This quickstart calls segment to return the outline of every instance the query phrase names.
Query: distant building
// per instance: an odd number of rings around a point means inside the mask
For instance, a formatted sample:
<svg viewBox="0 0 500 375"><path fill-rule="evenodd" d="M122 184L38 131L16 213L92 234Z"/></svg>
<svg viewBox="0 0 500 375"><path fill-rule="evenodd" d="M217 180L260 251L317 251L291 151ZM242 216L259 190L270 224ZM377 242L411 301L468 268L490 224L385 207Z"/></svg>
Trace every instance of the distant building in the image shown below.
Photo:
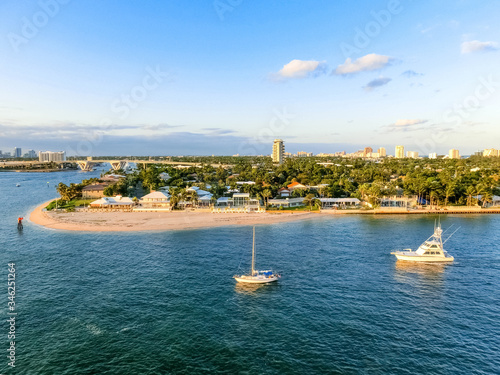
<svg viewBox="0 0 500 375"><path fill-rule="evenodd" d="M380 147L377 152L378 152L378 153L380 157L384 157L388 154L386 154L386 149L384 147Z"/></svg>
<svg viewBox="0 0 500 375"><path fill-rule="evenodd" d="M403 158L405 157L404 150L404 146L396 146L395 151L395 157L398 158Z"/></svg>
<svg viewBox="0 0 500 375"><path fill-rule="evenodd" d="M414 151L408 151L407 153L407 157L410 158L414 158L414 159L418 158L418 152Z"/></svg>
<svg viewBox="0 0 500 375"><path fill-rule="evenodd" d="M282 164L284 161L284 157L285 149L283 140L279 139L275 139L273 145L272 159L274 163Z"/></svg>
<svg viewBox="0 0 500 375"><path fill-rule="evenodd" d="M483 156L486 157L500 156L500 151L492 148L493 149L485 149L483 152Z"/></svg>
<svg viewBox="0 0 500 375"><path fill-rule="evenodd" d="M449 158L452 159L460 159L459 150L455 149L451 149L449 152Z"/></svg>
<svg viewBox="0 0 500 375"><path fill-rule="evenodd" d="M26 155L27 155L28 158L36 158L37 154L36 154L35 150L29 150Z"/></svg>
<svg viewBox="0 0 500 375"><path fill-rule="evenodd" d="M366 157L373 152L373 149L370 147L365 147L363 151L363 156Z"/></svg>
<svg viewBox="0 0 500 375"><path fill-rule="evenodd" d="M39 161L42 162L49 162L64 161L66 160L66 156L64 151L56 152L46 151L44 152L40 151L39 154Z"/></svg>
<svg viewBox="0 0 500 375"><path fill-rule="evenodd" d="M430 153L429 155L429 159L437 159L437 153Z"/></svg>
<svg viewBox="0 0 500 375"><path fill-rule="evenodd" d="M297 152L297 157L312 157L313 155L313 153L311 152L299 151L301 152Z"/></svg>
<svg viewBox="0 0 500 375"><path fill-rule="evenodd" d="M21 158L22 156L22 152L21 148L15 147L13 151L13 157L16 158Z"/></svg>

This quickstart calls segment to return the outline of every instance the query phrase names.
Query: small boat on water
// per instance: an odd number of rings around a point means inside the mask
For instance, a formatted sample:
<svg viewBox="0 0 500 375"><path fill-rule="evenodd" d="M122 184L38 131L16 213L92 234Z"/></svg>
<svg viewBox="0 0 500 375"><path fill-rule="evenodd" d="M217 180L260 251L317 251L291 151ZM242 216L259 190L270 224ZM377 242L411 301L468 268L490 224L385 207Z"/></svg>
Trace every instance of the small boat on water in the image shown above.
<svg viewBox="0 0 500 375"><path fill-rule="evenodd" d="M21 186L19 182L18 184L17 182L16 187L20 187Z"/></svg>
<svg viewBox="0 0 500 375"><path fill-rule="evenodd" d="M253 227L253 237L252 256L251 271L249 275L237 275L233 276L236 281L242 283L262 284L274 282L278 280L280 276L276 274L271 270L255 270L255 227Z"/></svg>
<svg viewBox="0 0 500 375"><path fill-rule="evenodd" d="M419 262L450 262L454 261L454 257L448 254L446 250L444 250L444 244L456 231L443 242L442 237L443 231L440 224L435 225L434 232L416 251L409 249L405 249L401 251L390 252L396 256L397 260Z"/></svg>

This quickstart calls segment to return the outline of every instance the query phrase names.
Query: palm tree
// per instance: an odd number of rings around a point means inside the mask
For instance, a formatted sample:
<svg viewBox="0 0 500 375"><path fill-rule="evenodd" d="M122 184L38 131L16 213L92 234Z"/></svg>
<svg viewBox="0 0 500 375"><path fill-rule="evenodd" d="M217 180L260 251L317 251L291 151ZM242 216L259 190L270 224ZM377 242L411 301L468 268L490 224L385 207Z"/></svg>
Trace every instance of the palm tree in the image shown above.
<svg viewBox="0 0 500 375"><path fill-rule="evenodd" d="M455 185L453 184L448 184L445 189L445 204L443 205L447 206L448 204L449 197L451 197L455 195Z"/></svg>
<svg viewBox="0 0 500 375"><path fill-rule="evenodd" d="M265 201L266 208L268 204L268 200L272 195L272 194L271 190L267 189L266 189L262 192L262 196L265 198L266 202Z"/></svg>
<svg viewBox="0 0 500 375"><path fill-rule="evenodd" d="M370 188L370 185L366 183L360 186L359 189L358 189L361 195L362 200L363 200L365 196L368 192Z"/></svg>
<svg viewBox="0 0 500 375"><path fill-rule="evenodd" d="M466 191L467 197L468 195L467 201L467 205L470 206L472 205L472 197L474 194L476 190L475 190L474 186L468 186Z"/></svg>
<svg viewBox="0 0 500 375"><path fill-rule="evenodd" d="M483 208L486 207L487 203L491 203L492 201L492 194L488 192L486 190L482 196L481 200L482 202Z"/></svg>
<svg viewBox="0 0 500 375"><path fill-rule="evenodd" d="M316 198L314 195L315 194L307 194L304 198L304 202L305 204L310 206L310 210L312 210L312 205L315 204Z"/></svg>
<svg viewBox="0 0 500 375"><path fill-rule="evenodd" d="M438 205L439 202L438 201L439 194L434 190L433 189L430 193L430 202L432 207L433 203L436 205Z"/></svg>

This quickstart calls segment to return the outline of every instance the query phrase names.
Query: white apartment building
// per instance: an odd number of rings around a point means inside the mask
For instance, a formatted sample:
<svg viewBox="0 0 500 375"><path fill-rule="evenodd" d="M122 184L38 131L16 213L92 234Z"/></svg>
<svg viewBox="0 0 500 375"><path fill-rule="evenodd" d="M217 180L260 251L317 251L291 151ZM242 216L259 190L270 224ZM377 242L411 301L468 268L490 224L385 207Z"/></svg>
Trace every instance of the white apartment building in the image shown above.
<svg viewBox="0 0 500 375"><path fill-rule="evenodd" d="M65 161L66 159L65 151L55 152L50 151L46 151L44 152L40 151L38 155L39 155L39 161L42 162L50 162Z"/></svg>
<svg viewBox="0 0 500 375"><path fill-rule="evenodd" d="M395 157L398 158L403 158L405 157L404 150L404 146L403 146L399 145L401 146L396 146L395 151Z"/></svg>
<svg viewBox="0 0 500 375"><path fill-rule="evenodd" d="M284 160L285 149L283 140L279 139L275 139L273 145L272 159L274 163L283 164Z"/></svg>

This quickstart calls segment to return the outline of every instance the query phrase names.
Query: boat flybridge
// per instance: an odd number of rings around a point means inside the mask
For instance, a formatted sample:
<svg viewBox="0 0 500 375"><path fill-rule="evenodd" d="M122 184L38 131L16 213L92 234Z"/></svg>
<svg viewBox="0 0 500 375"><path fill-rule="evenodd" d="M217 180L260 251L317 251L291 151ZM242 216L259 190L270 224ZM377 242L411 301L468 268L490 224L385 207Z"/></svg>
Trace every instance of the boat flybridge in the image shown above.
<svg viewBox="0 0 500 375"><path fill-rule="evenodd" d="M455 259L453 256L449 255L443 246L448 240L458 229L443 242L442 237L443 231L439 222L434 228L434 232L415 252L410 249L405 249L401 251L390 252L395 255L398 260L420 262L451 262Z"/></svg>
<svg viewBox="0 0 500 375"><path fill-rule="evenodd" d="M237 275L233 276L236 281L242 283L262 284L274 282L278 280L280 276L276 274L271 270L255 270L255 227L253 227L253 237L252 256L251 271L249 275Z"/></svg>

